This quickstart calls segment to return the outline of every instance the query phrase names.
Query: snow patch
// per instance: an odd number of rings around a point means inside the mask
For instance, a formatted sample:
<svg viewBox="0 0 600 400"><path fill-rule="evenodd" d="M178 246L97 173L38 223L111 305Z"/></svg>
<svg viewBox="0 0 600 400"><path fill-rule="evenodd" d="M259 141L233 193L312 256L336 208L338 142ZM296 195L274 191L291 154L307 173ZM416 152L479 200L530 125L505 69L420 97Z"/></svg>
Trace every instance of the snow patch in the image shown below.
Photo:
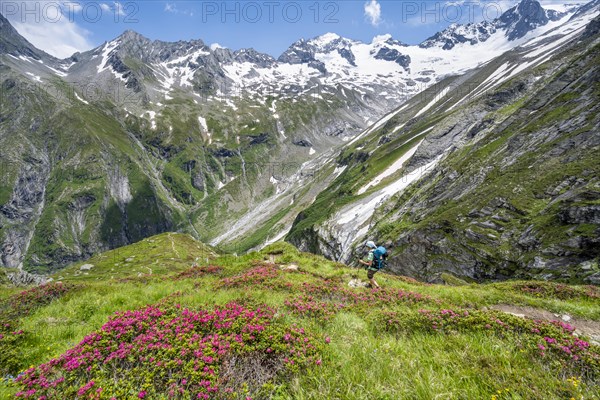
<svg viewBox="0 0 600 400"><path fill-rule="evenodd" d="M385 170L376 177L370 182L358 190L357 194L360 195L366 192L370 187L374 187L378 185L381 181L390 176L402 168L405 163L413 156L421 144L423 140L422 140L416 145L410 149L404 154L396 161Z"/></svg>
<svg viewBox="0 0 600 400"><path fill-rule="evenodd" d="M414 116L414 118L418 117L427 111L431 108L439 101L447 95L451 88L452 87L446 87L440 92L435 95L433 99Z"/></svg>
<svg viewBox="0 0 600 400"><path fill-rule="evenodd" d="M41 77L34 74L30 72L27 72L26 74L32 77L34 81L38 82L42 82Z"/></svg>
<svg viewBox="0 0 600 400"><path fill-rule="evenodd" d="M198 116L198 120L201 131L206 132L208 132L208 128L207 124L206 119L200 116Z"/></svg>
<svg viewBox="0 0 600 400"><path fill-rule="evenodd" d="M83 103L87 105L89 104L89 102L83 99L75 92L74 93L76 98Z"/></svg>
<svg viewBox="0 0 600 400"><path fill-rule="evenodd" d="M151 122L151 127L152 129L156 129L157 126L155 121L156 113L155 111L149 111L151 110L147 111L141 115L140 116L142 119L147 114L149 115Z"/></svg>
<svg viewBox="0 0 600 400"><path fill-rule="evenodd" d="M426 175L439 161L443 155L439 155L436 159L408 174L403 176L391 184L373 194L366 204L360 204L352 206L345 211L339 213L335 219L340 224L346 224L351 223L361 225L368 220L373 213L377 205L381 203L386 198L399 192L407 187L412 183Z"/></svg>
<svg viewBox="0 0 600 400"><path fill-rule="evenodd" d="M339 167L336 167L334 170L334 175L336 178L340 175L347 169L347 165Z"/></svg>
<svg viewBox="0 0 600 400"><path fill-rule="evenodd" d="M366 234L370 227L369 221L377 208L383 204L389 197L398 193L414 182L426 176L442 158L443 153L429 163L403 176L391 184L370 195L370 196L346 207L335 214L328 222L329 227L339 234L339 240L342 245L342 258L348 255L350 251L352 243Z"/></svg>

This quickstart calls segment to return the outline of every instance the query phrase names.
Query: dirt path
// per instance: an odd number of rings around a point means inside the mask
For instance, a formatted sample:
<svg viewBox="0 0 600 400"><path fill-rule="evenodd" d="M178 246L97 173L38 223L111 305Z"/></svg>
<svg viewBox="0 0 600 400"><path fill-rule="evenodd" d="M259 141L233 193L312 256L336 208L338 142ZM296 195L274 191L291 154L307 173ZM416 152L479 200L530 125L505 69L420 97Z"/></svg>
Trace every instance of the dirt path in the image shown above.
<svg viewBox="0 0 600 400"><path fill-rule="evenodd" d="M600 321L596 321L581 319L564 314L555 314L546 310L536 308L527 306L519 306L504 304L501 304L490 307L493 309L512 314L521 317L527 317L532 319L553 321L552 320L562 321L568 323L576 328L575 332L582 335L589 337L594 344L600 344Z"/></svg>
<svg viewBox="0 0 600 400"><path fill-rule="evenodd" d="M170 233L169 232L168 236L171 242L171 246L173 251L177 257L177 258L181 258L181 257L177 250L176 250L174 241Z"/></svg>

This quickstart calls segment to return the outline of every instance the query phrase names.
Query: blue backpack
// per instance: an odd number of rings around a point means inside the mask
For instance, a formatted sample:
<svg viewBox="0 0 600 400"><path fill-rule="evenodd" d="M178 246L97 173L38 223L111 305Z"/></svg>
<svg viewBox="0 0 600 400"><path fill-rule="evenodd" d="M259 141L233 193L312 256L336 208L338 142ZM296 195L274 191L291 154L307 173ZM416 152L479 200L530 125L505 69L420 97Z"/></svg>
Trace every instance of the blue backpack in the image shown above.
<svg viewBox="0 0 600 400"><path fill-rule="evenodd" d="M373 251L374 260L373 266L379 270L384 268L387 267L387 256L388 256L386 247L380 246Z"/></svg>

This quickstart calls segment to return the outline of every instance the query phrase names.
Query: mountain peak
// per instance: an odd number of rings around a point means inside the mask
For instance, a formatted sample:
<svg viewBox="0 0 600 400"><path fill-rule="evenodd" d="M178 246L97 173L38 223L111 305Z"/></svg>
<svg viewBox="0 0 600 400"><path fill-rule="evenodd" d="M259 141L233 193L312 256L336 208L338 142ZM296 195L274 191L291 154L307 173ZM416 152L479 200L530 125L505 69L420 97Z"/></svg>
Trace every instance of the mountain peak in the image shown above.
<svg viewBox="0 0 600 400"><path fill-rule="evenodd" d="M49 60L56 61L56 58L38 49L20 34L18 32L6 18L0 13L0 54L10 54L14 56L25 56L40 60Z"/></svg>
<svg viewBox="0 0 600 400"><path fill-rule="evenodd" d="M435 34L420 44L420 47L427 48L438 46L445 50L451 50L456 44L467 43L474 44L485 41L499 30L504 32L504 34L509 41L520 39L532 31L542 26L546 25L551 21L556 21L575 11L572 7L568 12L563 13L551 9L545 10L538 0L523 0L506 11L498 18L492 21L485 20L481 22L462 25L454 23L444 30Z"/></svg>
<svg viewBox="0 0 600 400"><path fill-rule="evenodd" d="M138 32L131 30L126 30L117 38L119 38L123 40L149 40Z"/></svg>
<svg viewBox="0 0 600 400"><path fill-rule="evenodd" d="M498 18L498 27L506 29L506 35L509 41L518 39L524 36L532 30L540 26L546 25L549 21L549 19L546 11L537 0L522 0L520 3L508 10Z"/></svg>
<svg viewBox="0 0 600 400"><path fill-rule="evenodd" d="M323 34L313 39L313 41L321 41L327 43L341 38L341 36L335 33L329 32L324 34Z"/></svg>
<svg viewBox="0 0 600 400"><path fill-rule="evenodd" d="M385 42L393 38L391 34L384 34L382 35L378 35L373 37L372 42L372 44L383 42Z"/></svg>

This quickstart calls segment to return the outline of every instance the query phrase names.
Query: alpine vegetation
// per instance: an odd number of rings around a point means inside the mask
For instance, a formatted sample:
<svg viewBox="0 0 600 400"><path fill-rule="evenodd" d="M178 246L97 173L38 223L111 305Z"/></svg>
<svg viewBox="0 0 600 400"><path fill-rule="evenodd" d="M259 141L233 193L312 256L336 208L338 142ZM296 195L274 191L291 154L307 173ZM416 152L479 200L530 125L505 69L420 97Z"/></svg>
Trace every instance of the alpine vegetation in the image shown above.
<svg viewBox="0 0 600 400"><path fill-rule="evenodd" d="M503 1L497 15L430 22L431 10L489 10L490 2L371 2L268 4L283 9L251 22L248 12L266 5L250 2L113 2L1 2L0 15L0 398L35 399L435 399L600 399L600 160L600 0L565 4L539 0ZM99 10L97 22L90 22L91 7ZM49 8L65 19L50 21ZM56 57L78 47L68 58Z"/></svg>

